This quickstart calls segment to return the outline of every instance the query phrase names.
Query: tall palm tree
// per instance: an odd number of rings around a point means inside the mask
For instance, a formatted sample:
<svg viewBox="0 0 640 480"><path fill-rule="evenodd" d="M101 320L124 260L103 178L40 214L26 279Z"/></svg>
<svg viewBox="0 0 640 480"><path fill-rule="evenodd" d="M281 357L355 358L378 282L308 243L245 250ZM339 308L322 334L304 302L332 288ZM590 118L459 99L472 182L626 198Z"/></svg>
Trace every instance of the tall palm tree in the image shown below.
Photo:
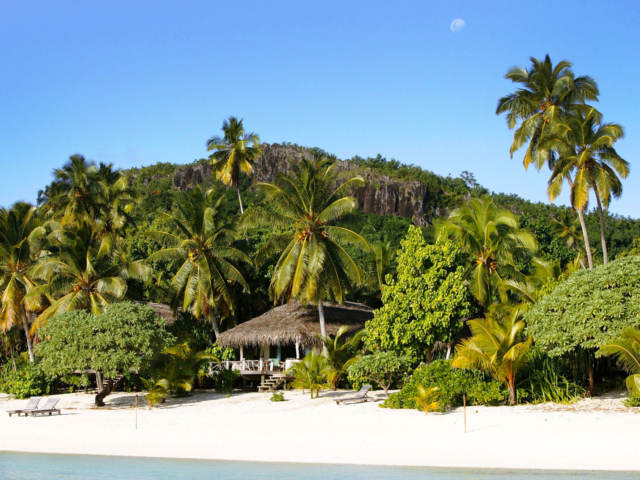
<svg viewBox="0 0 640 480"><path fill-rule="evenodd" d="M101 224L85 220L78 220L50 233L47 237L47 249L49 253L41 257L31 271L32 278L45 282L29 290L25 298L27 306L34 310L45 310L38 316L31 329L32 333L46 325L49 319L60 313L73 310L84 310L98 315L108 305L123 299L127 291L127 279L147 280L150 272L148 267L138 262L128 262L121 259L113 246L112 238L101 234Z"/></svg>
<svg viewBox="0 0 640 480"><path fill-rule="evenodd" d="M462 340L456 349L453 366L459 368L475 367L487 371L497 380L505 383L510 393L510 405L517 405L516 378L518 371L527 361L526 354L532 343L532 337L522 340L522 332L526 323L521 319L522 313L519 308L500 305L495 305L484 319L471 320L467 321L472 333L472 337Z"/></svg>
<svg viewBox="0 0 640 480"><path fill-rule="evenodd" d="M253 132L249 133L244 132L243 120L231 116L228 120L224 120L222 128L223 136L213 136L206 142L207 150L213 152L210 157L213 162L213 173L216 178L222 180L225 185L230 186L236 189L241 213L244 212L239 186L240 171L250 174L255 163L262 153L259 136Z"/></svg>
<svg viewBox="0 0 640 480"><path fill-rule="evenodd" d="M34 362L33 342L29 332L30 328L28 314L25 305L25 296L37 285L35 280L31 275L31 268L37 256L41 240L46 232L35 215L35 207L25 203L16 203L8 210L4 208L0 209L0 293L1 297L0 318L0 327L5 331L9 330L13 325L21 325L25 333L30 361Z"/></svg>
<svg viewBox="0 0 640 480"><path fill-rule="evenodd" d="M105 202L107 194L107 184L100 175L100 171L94 162L86 160L82 154L73 154L62 168L54 170L54 181L51 186L44 190L39 198L45 201L43 208L48 215L63 214L63 223L67 222L72 217L94 218L98 215L101 204Z"/></svg>
<svg viewBox="0 0 640 480"><path fill-rule="evenodd" d="M497 207L490 196L473 199L466 205L452 212L442 227L452 239L460 243L462 247L471 257L471 262L466 274L471 292L486 309L492 302L493 294L501 289L505 278L524 279L523 275L518 272L516 264L530 259L537 249L537 244L533 235L527 230L520 228L516 216L511 212Z"/></svg>
<svg viewBox="0 0 640 480"><path fill-rule="evenodd" d="M303 302L317 305L322 336L327 337L323 306L323 299L342 303L351 285L363 283L363 273L341 244L346 243L355 244L367 252L371 251L369 244L363 237L348 229L330 224L345 214L357 208L356 200L350 193L365 183L361 177L354 177L339 185L334 182L334 164L325 157L319 156L312 160L305 159L291 165L291 174L279 176L275 184L259 183L255 185L266 193L277 213L254 210L247 212L243 222L246 227L261 226L276 229L277 233L257 251L255 258L258 266L274 255L280 254L271 279L270 291L275 301L297 298Z"/></svg>
<svg viewBox="0 0 640 480"><path fill-rule="evenodd" d="M600 124L601 116L594 108L566 114L555 127L544 148L553 152L552 159L553 170L549 182L549 196L552 201L560 194L565 180L575 171L574 179L571 183L571 202L579 212L586 210L591 190L595 195L599 215L604 264L608 263L603 206L608 209L611 198L619 198L622 193L622 179L627 177L630 170L628 162L619 156L612 145L624 136L624 130L621 125L614 123Z"/></svg>
<svg viewBox="0 0 640 480"><path fill-rule="evenodd" d="M538 146L544 139L549 129L563 114L574 110L588 101L597 101L599 93L595 80L588 76L575 77L570 63L564 60L554 66L548 54L542 61L534 57L529 58L532 63L530 68L512 67L504 77L522 86L514 92L499 99L496 114L506 113L507 122L510 129L514 129L519 124L514 133L513 143L510 149L511 156L528 141L528 146L523 161L526 169L533 162L538 170L546 163L545 155L538 155Z"/></svg>
<svg viewBox="0 0 640 480"><path fill-rule="evenodd" d="M158 217L167 221L172 227L172 232L149 232L169 246L150 255L147 261L156 261L179 260L184 262L171 281L169 293L173 310L181 306L185 311L189 310L197 318L209 316L217 340L220 334L219 325L216 316L216 306L221 300L232 313L233 301L229 287L229 283L237 283L248 291L249 287L241 273L232 262L241 261L252 263L250 258L236 244L238 237L234 222L225 219L219 209L222 199L215 200L211 191L204 193L199 186L190 192L184 193L176 208L175 215L158 212Z"/></svg>

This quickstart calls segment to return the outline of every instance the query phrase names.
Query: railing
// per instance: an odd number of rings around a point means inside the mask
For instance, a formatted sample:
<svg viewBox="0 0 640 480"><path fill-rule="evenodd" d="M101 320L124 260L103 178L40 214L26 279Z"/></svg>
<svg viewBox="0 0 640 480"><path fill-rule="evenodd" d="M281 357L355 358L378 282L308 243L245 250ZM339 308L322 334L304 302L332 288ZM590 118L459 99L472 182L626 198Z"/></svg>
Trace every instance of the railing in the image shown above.
<svg viewBox="0 0 640 480"><path fill-rule="evenodd" d="M258 372L263 371L274 371L274 360L259 360L224 361L209 364L209 373L210 375L217 371L228 370L233 370L243 372L247 372L254 371Z"/></svg>

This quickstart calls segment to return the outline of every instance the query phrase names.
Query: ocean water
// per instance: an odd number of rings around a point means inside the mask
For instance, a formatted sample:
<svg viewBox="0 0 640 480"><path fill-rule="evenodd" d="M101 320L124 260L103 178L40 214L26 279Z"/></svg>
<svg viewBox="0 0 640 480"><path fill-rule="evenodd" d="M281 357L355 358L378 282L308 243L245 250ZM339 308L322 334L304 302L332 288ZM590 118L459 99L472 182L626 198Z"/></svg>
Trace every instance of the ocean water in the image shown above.
<svg viewBox="0 0 640 480"><path fill-rule="evenodd" d="M156 480L211 479L238 480L250 479L283 480L287 479L324 480L346 479L351 480L402 480L415 479L440 480L628 480L640 478L640 473L539 471L513 470L488 470L368 466L242 462L95 456L31 454L0 452L0 480L62 479L67 480L84 479L135 480L152 479Z"/></svg>

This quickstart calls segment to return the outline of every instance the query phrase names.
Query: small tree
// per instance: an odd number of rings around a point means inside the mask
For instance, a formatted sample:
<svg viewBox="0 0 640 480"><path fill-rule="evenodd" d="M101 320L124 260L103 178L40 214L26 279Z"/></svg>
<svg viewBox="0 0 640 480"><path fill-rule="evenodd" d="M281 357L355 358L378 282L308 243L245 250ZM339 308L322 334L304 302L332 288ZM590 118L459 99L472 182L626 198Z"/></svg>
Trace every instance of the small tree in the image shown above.
<svg viewBox="0 0 640 480"><path fill-rule="evenodd" d="M388 391L391 386L396 380L400 378L407 368L407 358L399 356L393 352L378 352L372 355L368 355L361 357L352 365L348 369L349 380L355 381L364 378L377 383L384 389L385 396L389 396Z"/></svg>
<svg viewBox="0 0 640 480"><path fill-rule="evenodd" d="M505 383L510 393L510 405L517 405L516 378L518 372L527 360L527 353L532 343L531 337L524 339L522 333L525 325L521 318L521 312L518 308L496 304L490 309L485 319L471 320L467 322L471 329L472 337L461 341L456 350L456 354L452 364L455 368L463 368L474 367L489 373L497 380Z"/></svg>
<svg viewBox="0 0 640 480"><path fill-rule="evenodd" d="M439 408L439 404L438 399L441 394L438 387L426 387L422 385L417 385L417 396L410 399L415 402L418 407L422 407L422 408L428 416L429 411L436 410Z"/></svg>
<svg viewBox="0 0 640 480"><path fill-rule="evenodd" d="M588 354L589 391L592 396L595 392L594 363L596 351L602 346L620 337L624 329L638 326L640 315L640 257L626 257L596 268L577 272L561 284L551 293L540 300L525 316L528 334L533 336L537 344L551 356L560 356L582 350Z"/></svg>
<svg viewBox="0 0 640 480"><path fill-rule="evenodd" d="M330 372L329 377L333 390L336 391L338 383L347 372L350 365L357 361L357 351L358 347L366 333L366 330L361 330L347 340L343 340L342 336L348 331L348 327L343 325L339 329L335 336L327 335L325 338L320 335L316 335L324 344L323 354L327 360L327 365Z"/></svg>
<svg viewBox="0 0 640 480"><path fill-rule="evenodd" d="M328 363L325 356L312 349L310 353L304 357L302 361L295 363L287 373L295 377L295 381L292 384L294 388L305 390L309 390L312 399L319 396L319 391L328 387L327 379L330 373Z"/></svg>
<svg viewBox="0 0 640 480"><path fill-rule="evenodd" d="M54 317L38 332L43 340L37 345L36 350L42 358L40 365L43 371L50 375L63 375L76 371L95 370L98 392L95 398L96 407L104 406L104 398L118 386L124 377L116 381L117 377L132 371L138 371L145 360L164 348L173 341L173 336L165 331L165 321L157 316L152 308L134 303L118 303L107 306L102 313L95 315L82 311L70 311ZM102 381L103 377L108 385L103 388Z"/></svg>
<svg viewBox="0 0 640 480"><path fill-rule="evenodd" d="M460 251L447 237L441 236L435 245L428 245L419 227L411 227L405 239L401 242L402 250L398 257L397 280L387 276L387 284L382 286L382 297L383 307L374 312L374 318L367 323L367 335L365 342L369 348L387 350L408 355L415 364L420 360L423 352L433 349L436 342L451 343L462 328L461 319L470 315L470 295L463 279L465 270L460 259Z"/></svg>

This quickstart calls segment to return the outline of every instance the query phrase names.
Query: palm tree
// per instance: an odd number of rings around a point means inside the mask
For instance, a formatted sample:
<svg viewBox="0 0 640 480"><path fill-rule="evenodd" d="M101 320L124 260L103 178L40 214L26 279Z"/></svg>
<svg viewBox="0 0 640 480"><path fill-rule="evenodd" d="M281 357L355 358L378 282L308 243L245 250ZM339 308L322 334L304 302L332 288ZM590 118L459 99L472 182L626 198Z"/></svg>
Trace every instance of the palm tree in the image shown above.
<svg viewBox="0 0 640 480"><path fill-rule="evenodd" d="M324 337L317 335L315 336L320 339L323 344L323 353L327 360L327 365L330 371L329 375L333 390L336 391L339 382L347 372L348 367L358 359L357 352L358 347L366 333L366 330L361 330L348 339L343 341L342 337L348 330L348 326L341 326L333 337L329 335Z"/></svg>
<svg viewBox="0 0 640 480"><path fill-rule="evenodd" d="M442 395L438 387L426 387L422 385L417 385L417 396L410 399L414 401L418 407L422 407L422 408L428 416L429 411L436 411L439 407L438 398Z"/></svg>
<svg viewBox="0 0 640 480"><path fill-rule="evenodd" d="M258 266L275 254L280 253L270 282L270 292L275 301L297 298L304 303L310 302L317 305L322 336L327 337L323 306L323 300L335 301L341 304L352 284L363 284L363 275L359 267L340 243L352 243L369 253L371 248L364 238L348 229L330 224L345 214L356 209L357 205L355 198L348 195L356 188L365 184L362 178L356 176L335 187L333 178L334 164L325 157L319 156L312 160L304 160L292 165L290 174L280 176L275 184L257 183L257 187L266 193L276 213L257 210L248 211L243 222L246 227L262 226L277 229L277 233L258 250L255 259Z"/></svg>
<svg viewBox="0 0 640 480"><path fill-rule="evenodd" d="M521 86L516 92L500 98L495 114L507 113L506 117L509 128L513 129L521 122L514 132L514 138L510 150L511 156L528 141L528 146L523 161L526 169L533 162L539 171L546 161L545 155L537 155L540 142L544 140L550 127L565 113L575 110L588 101L597 101L599 93L595 80L587 76L576 77L571 69L571 63L563 60L554 66L548 54L543 61L531 56L531 68L512 67L504 77Z"/></svg>
<svg viewBox="0 0 640 480"><path fill-rule="evenodd" d="M516 264L530 259L537 249L537 244L533 235L526 230L520 228L516 217L512 212L498 208L489 196L473 199L466 205L452 212L442 227L452 239L460 243L462 247L471 257L471 263L466 274L471 292L486 309L491 304L494 292L500 290L505 279L521 279L525 277L516 269Z"/></svg>
<svg viewBox="0 0 640 480"><path fill-rule="evenodd" d="M640 396L640 329L636 328L628 328L623 331L621 338L611 342L601 347L599 353L605 356L613 356L621 367L626 371L631 374L626 381L627 386L635 395Z"/></svg>
<svg viewBox="0 0 640 480"><path fill-rule="evenodd" d="M32 277L44 282L29 291L25 298L27 306L35 311L44 309L31 327L32 333L46 325L49 319L60 313L73 310L84 310L98 315L107 305L121 300L126 296L128 279L146 280L151 272L148 267L138 262L128 262L119 257L113 247L112 237L102 235L101 224L79 219L77 223L65 225L47 236L47 249L49 253L42 256L31 271Z"/></svg>
<svg viewBox="0 0 640 480"><path fill-rule="evenodd" d="M385 279L388 274L392 273L391 264L395 256L396 252L391 246L391 242L387 242L386 244L376 244L371 247L375 264L375 274L377 282L377 286L378 290L381 290L384 283L385 283Z"/></svg>
<svg viewBox="0 0 640 480"><path fill-rule="evenodd" d="M581 241L583 241L579 234L579 230L581 227L579 218L574 216L570 209L563 209L556 215L552 216L551 221L551 225L554 232L560 240L564 241L567 247L577 253L577 258L583 269L586 268L584 264L584 253L580 245Z"/></svg>
<svg viewBox="0 0 640 480"><path fill-rule="evenodd" d="M508 279L504 281L505 288L517 294L524 303L535 304L541 298L557 285L562 274L560 266L556 261L533 258L532 263L534 268L532 273L528 275L522 280Z"/></svg>
<svg viewBox="0 0 640 480"><path fill-rule="evenodd" d="M213 162L213 173L216 179L222 180L225 185L230 186L236 189L241 213L244 212L239 186L240 171L250 174L255 163L262 153L259 136L254 133L245 133L243 121L231 116L228 120L224 120L222 128L223 136L213 136L206 142L207 150L214 152L210 157Z"/></svg>
<svg viewBox="0 0 640 480"><path fill-rule="evenodd" d="M189 310L197 318L209 316L217 340L220 333L218 322L215 315L216 306L221 300L233 313L233 303L229 283L238 283L248 292L249 287L240 271L230 262L241 261L251 263L251 259L236 245L238 237L234 222L226 221L219 209L222 199L215 200L211 191L203 193L199 186L190 192L184 193L176 207L175 215L158 212L158 217L171 223L172 232L151 232L149 233L169 246L148 256L147 262L158 261L179 260L184 262L171 281L169 293L172 307L175 311L181 305L184 311Z"/></svg>
<svg viewBox="0 0 640 480"><path fill-rule="evenodd" d="M472 337L461 341L456 349L456 353L452 365L457 368L465 368L474 367L488 372L497 380L505 383L510 393L510 405L517 405L516 378L518 371L527 361L527 353L532 343L532 337L522 340L522 332L526 323L521 319L522 313L519 307L500 306L494 306L484 319L468 320L468 324L472 333Z"/></svg>
<svg viewBox="0 0 640 480"><path fill-rule="evenodd" d="M8 210L4 208L0 209L0 293L1 297L0 306L0 326L5 333L14 325L21 325L25 333L30 361L34 362L33 342L29 332L29 319L24 299L27 293L37 286L35 279L31 276L31 268L35 261L45 231L35 216L35 207L25 203L16 203Z"/></svg>
<svg viewBox="0 0 640 480"><path fill-rule="evenodd" d="M309 390L312 399L319 396L319 391L329 387L327 380L331 373L328 363L327 358L323 355L312 349L310 353L305 356L301 361L295 363L287 373L295 378L291 385L295 388L305 390Z"/></svg>
<svg viewBox="0 0 640 480"><path fill-rule="evenodd" d="M107 184L100 176L100 171L94 162L87 161L82 154L73 154L62 168L54 170L54 182L40 196L40 201L45 200L43 208L48 215L63 213L63 224L71 217L95 218L99 213L100 205L104 203L107 195Z"/></svg>
<svg viewBox="0 0 640 480"><path fill-rule="evenodd" d="M595 195L599 215L604 264L608 263L603 207L608 208L612 196L617 199L623 193L621 180L629 175L629 163L618 155L612 145L624 136L624 130L621 125L614 123L600 124L600 115L593 107L566 115L554 128L550 138L545 144L544 149L553 151L551 163L553 167L552 174L549 180L549 197L552 202L561 192L564 181L575 171L574 180L570 183L571 191L571 203L580 212L586 210L591 189Z"/></svg>

